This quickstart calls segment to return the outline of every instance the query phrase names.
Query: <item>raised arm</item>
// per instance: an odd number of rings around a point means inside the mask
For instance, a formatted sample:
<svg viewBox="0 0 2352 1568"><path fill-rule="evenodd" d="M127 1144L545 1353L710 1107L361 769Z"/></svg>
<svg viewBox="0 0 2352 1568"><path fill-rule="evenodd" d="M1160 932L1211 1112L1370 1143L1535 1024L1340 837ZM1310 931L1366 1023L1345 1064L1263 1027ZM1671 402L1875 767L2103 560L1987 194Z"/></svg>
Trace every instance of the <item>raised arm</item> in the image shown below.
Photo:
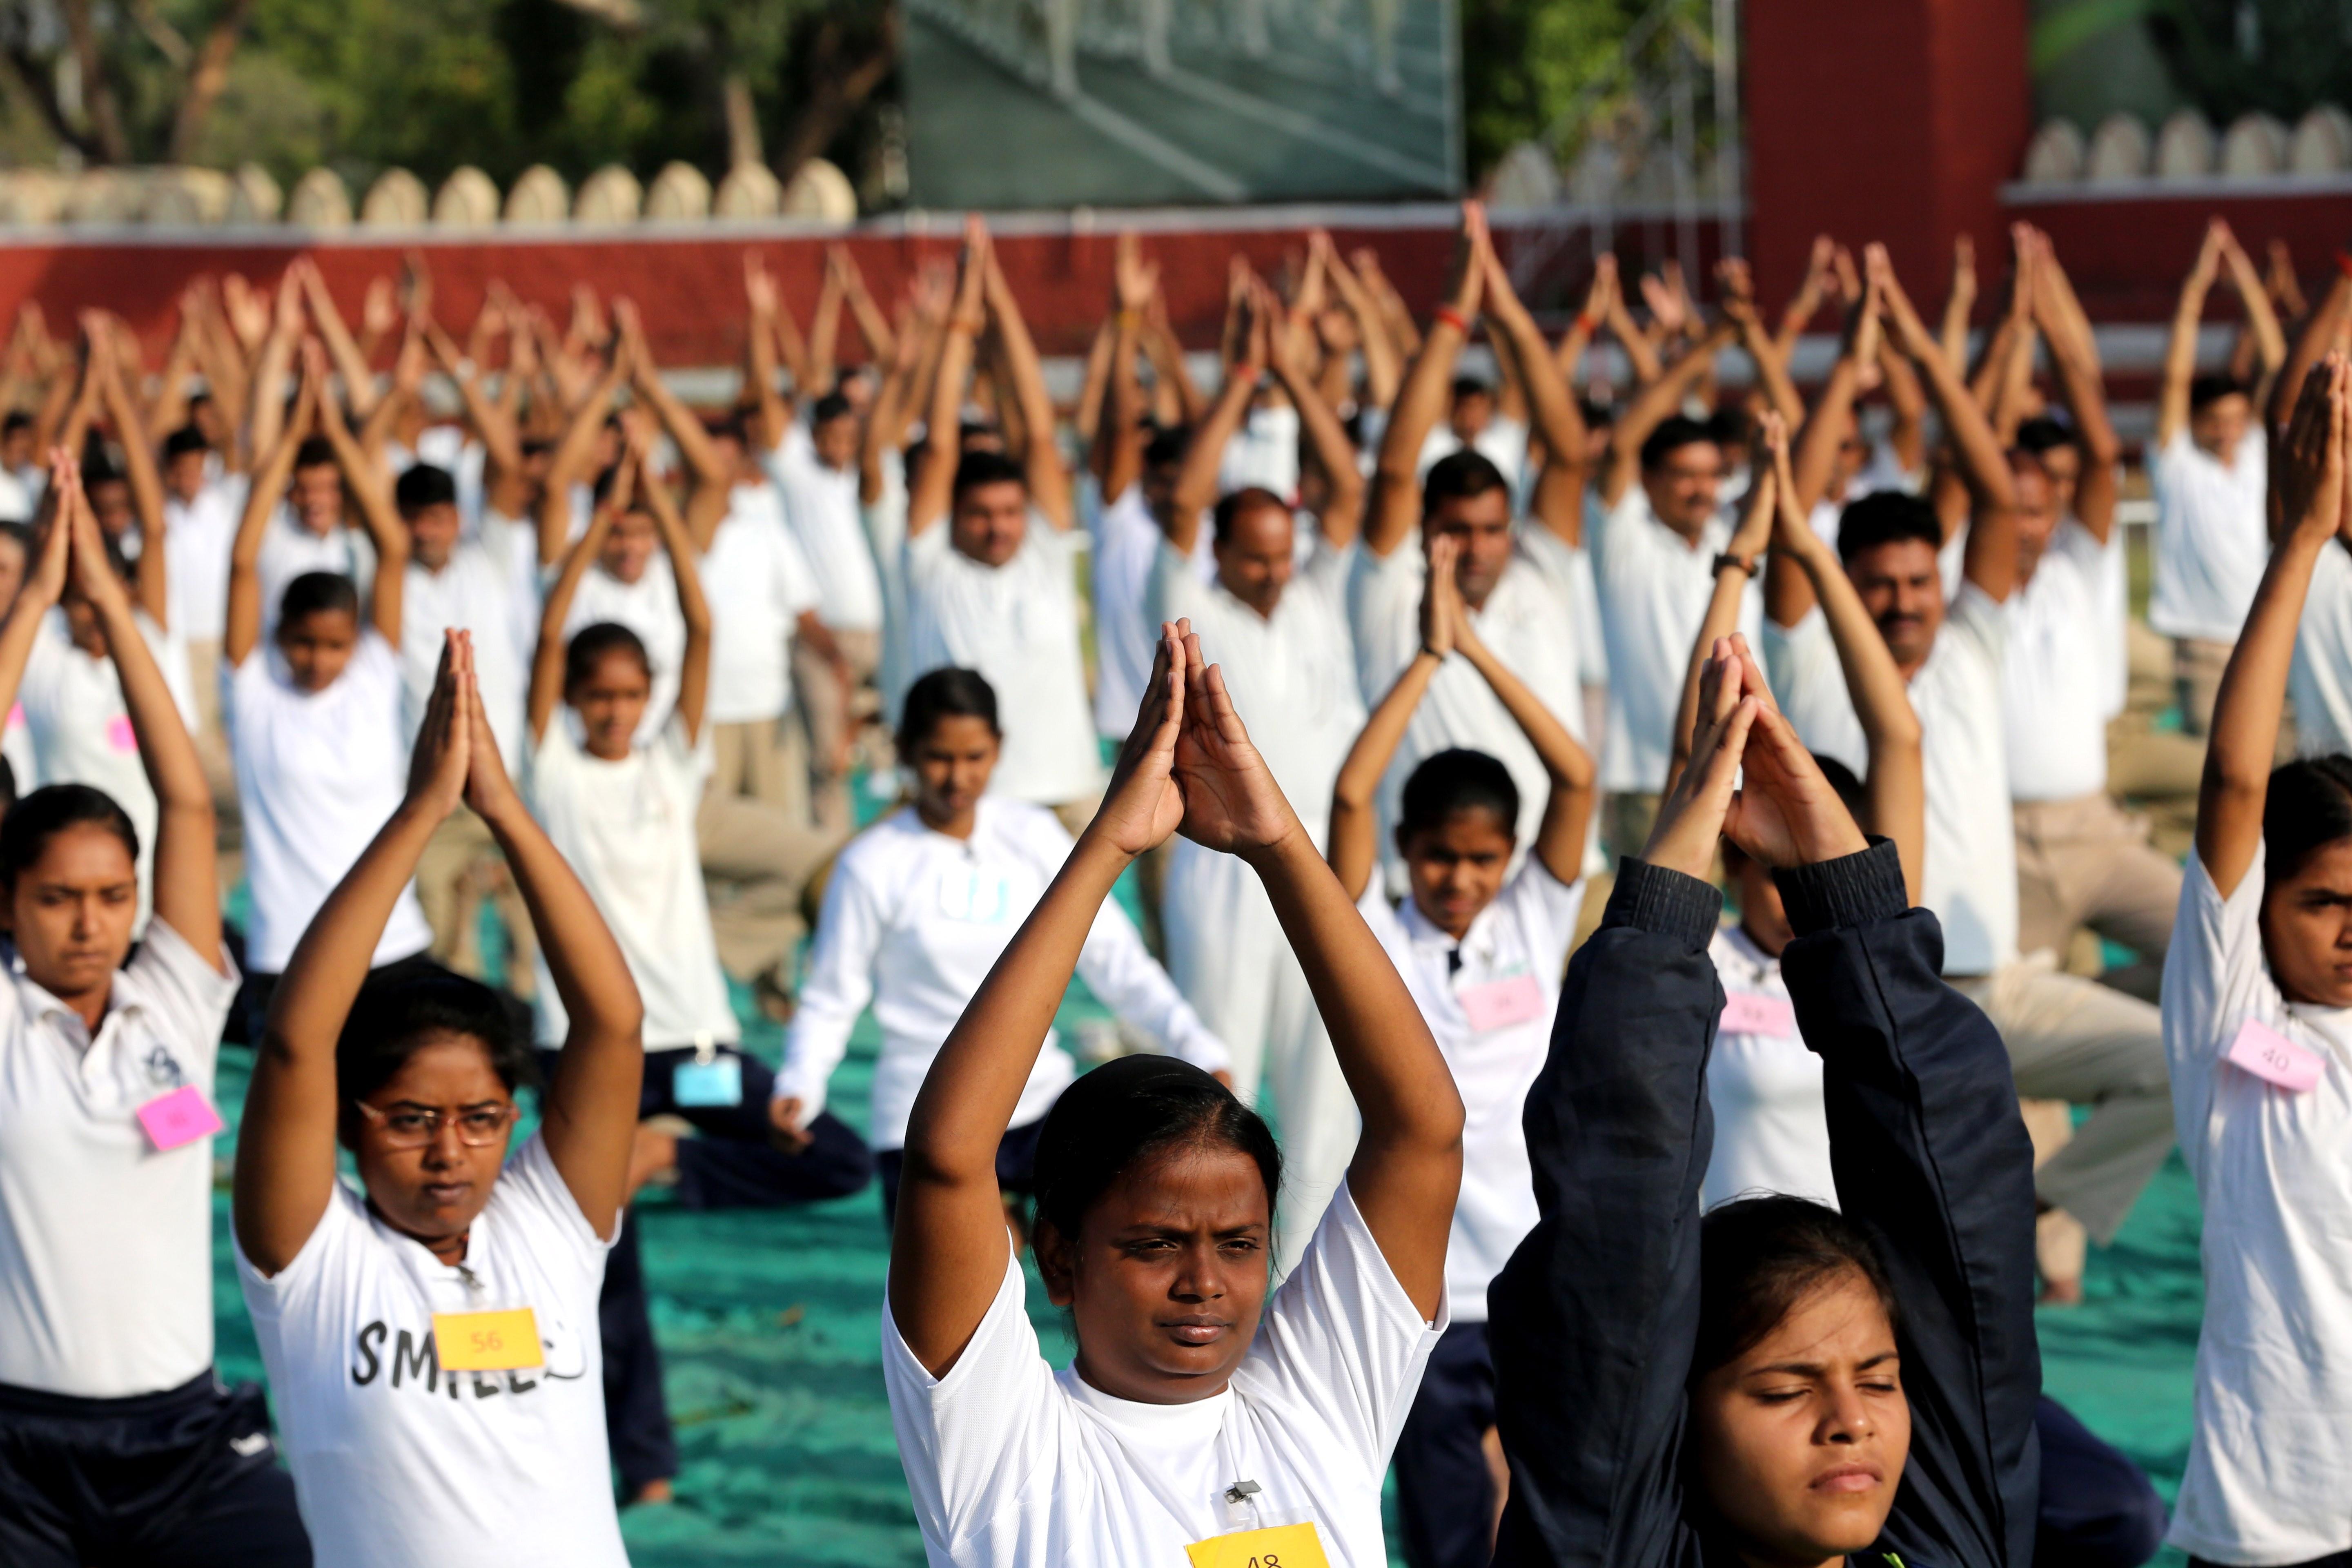
<svg viewBox="0 0 2352 1568"><path fill-rule="evenodd" d="M2095 333L2046 235L2034 231L2038 259L2035 312L2046 342L2063 400L2072 413L2082 447L2082 469L2075 487L2074 515L2103 546L2111 536L2116 508L2121 447L2110 419Z"/></svg>
<svg viewBox="0 0 2352 1568"><path fill-rule="evenodd" d="M684 521L651 468L651 452L640 442L636 453L639 481L657 523L673 572L680 613L686 632L676 710L689 745L698 742L701 736L709 687L713 620L700 580L697 550Z"/></svg>
<svg viewBox="0 0 2352 1568"><path fill-rule="evenodd" d="M241 1123L234 1182L234 1223L238 1245L258 1273L272 1277L289 1267L314 1232L331 1200L337 1178L337 1128L341 1109L335 1061L336 1044L368 973L375 947L432 835L459 803L468 780L472 731L462 699L469 672L461 643L452 637L445 648L441 673L414 749L406 797L320 908L298 945L272 996Z"/></svg>
<svg viewBox="0 0 2352 1568"><path fill-rule="evenodd" d="M1776 506L1773 553L1789 558L1821 604L1853 710L1865 739L1867 770L1864 784L1869 829L1895 842L1910 897L1916 901L1923 887L1926 852L1926 793L1921 728L1898 665L1833 551L1791 502ZM1786 447L1766 438L1785 497L1792 489ZM1759 674L1753 686L1770 701Z"/></svg>
<svg viewBox="0 0 2352 1568"><path fill-rule="evenodd" d="M1385 410L1394 402L1402 373L1402 356L1383 312L1351 265L1338 253L1327 231L1318 229L1310 232L1310 245L1328 248L1324 270L1330 287L1354 321L1364 364L1364 405Z"/></svg>
<svg viewBox="0 0 2352 1568"><path fill-rule="evenodd" d="M300 286L290 271L281 279L266 320L265 334L256 353L254 372L248 384L250 405L247 414L248 438L254 465L265 464L281 432L287 414L285 382L302 338L304 311Z"/></svg>
<svg viewBox="0 0 2352 1568"><path fill-rule="evenodd" d="M1156 291L1147 306L1141 342L1154 370L1155 395L1173 402L1172 416L1178 422L1191 426L1204 417L1209 401L1192 374L1182 347L1168 321L1164 295Z"/></svg>
<svg viewBox="0 0 2352 1568"><path fill-rule="evenodd" d="M364 421L376 410L380 394L373 374L334 303L314 262L304 257L292 264L288 276L299 285L312 320L342 383L345 400L355 416Z"/></svg>
<svg viewBox="0 0 2352 1568"><path fill-rule="evenodd" d="M394 506L390 483L381 466L367 457L344 424L341 411L331 398L320 399L317 422L332 447L347 492L356 503L378 559L368 594L368 617L380 636L396 648L401 645L405 569L411 548L408 534ZM314 344L306 346L306 384L323 384L324 363Z"/></svg>
<svg viewBox="0 0 2352 1568"><path fill-rule="evenodd" d="M1478 257L1477 238L1486 226L1483 209L1475 201L1463 204L1454 275L1445 302L1437 308L1428 333L1412 360L1382 437L1362 545L1372 556L1386 558L1406 542L1422 519L1418 458L1428 436L1444 416L1455 365L1483 297L1486 270Z"/></svg>
<svg viewBox="0 0 2352 1568"><path fill-rule="evenodd" d="M860 500L868 508L879 503L886 490L886 460L901 452L919 387L920 366L938 333L935 323L912 311L904 310L894 346L894 357L884 375L861 433L859 458Z"/></svg>
<svg viewBox="0 0 2352 1568"><path fill-rule="evenodd" d="M1451 582L1459 555L1459 541L1443 533L1430 542L1428 570L1421 609L1421 647L1372 710L1336 776L1329 819L1328 860L1343 891L1351 900L1360 900L1370 882L1378 858L1377 794L1413 715L1447 656L1454 651L1461 601L1457 585L1451 593L1439 590L1440 581Z"/></svg>
<svg viewBox="0 0 2352 1568"><path fill-rule="evenodd" d="M1780 323L1774 332L1774 348L1784 364L1794 351L1800 338L1822 306L1833 278L1832 266L1837 243L1830 234L1820 234L1813 240L1806 269L1799 288L1783 310Z"/></svg>
<svg viewBox="0 0 2352 1568"><path fill-rule="evenodd" d="M1596 770L1591 757L1550 709L1477 636L1472 619L1461 603L1459 584L1452 572L1437 573L1433 566L1430 586L1451 601L1445 616L1453 629L1454 648L1475 668L1534 749L1547 772L1549 786L1546 806L1531 850L1553 878L1564 885L1574 884L1582 875L1588 827L1593 806Z"/></svg>
<svg viewBox="0 0 2352 1568"><path fill-rule="evenodd" d="M2160 451L2188 426L2190 386L2195 375L2199 332L2206 302L2221 264L2224 223L2218 217L2210 221L2195 260L2184 281L2178 300L2159 382L2155 447Z"/></svg>
<svg viewBox="0 0 2352 1568"><path fill-rule="evenodd" d="M2274 439L2290 426L2305 377L2318 359L2332 349L2347 347L2344 338L2347 318L2352 318L2352 270L2340 267L2315 310L2306 314L2281 374L2273 379L2266 411L2266 426Z"/></svg>
<svg viewBox="0 0 2352 1568"><path fill-rule="evenodd" d="M992 250L988 254L984 281L989 310L1021 415L1024 442L1023 453L1032 506L1055 528L1066 531L1076 521L1068 471L1062 458L1056 436L1057 422L1038 355L1015 298Z"/></svg>
<svg viewBox="0 0 2352 1568"><path fill-rule="evenodd" d="M985 276L989 264L987 230L975 218L969 223L962 259L932 386L922 458L909 486L908 535L910 540L945 521L951 508L954 474L961 458L961 414L975 353L976 339L985 324Z"/></svg>
<svg viewBox="0 0 2352 1568"><path fill-rule="evenodd" d="M320 387L306 376L299 390L294 416L283 427L275 445L259 462L249 484L246 507L232 548L222 654L230 668L239 668L258 644L265 617L258 568L259 557L269 521L284 500L298 449L315 424Z"/></svg>
<svg viewBox="0 0 2352 1568"><path fill-rule="evenodd" d="M1556 462L1580 468L1590 435L1568 381L1534 320L1517 293L1487 233L1481 233L1479 250L1486 270L1484 306L1490 326L1499 331L1503 357L1515 363L1528 402L1533 427L1544 442L1548 468Z"/></svg>
<svg viewBox="0 0 2352 1568"><path fill-rule="evenodd" d="M1804 404L1788 373L1787 357L1764 324L1754 297L1753 279L1744 259L1727 257L1717 263L1717 271L1723 312L1738 331L1739 342L1754 365L1758 379L1769 404L1792 429L1802 422L1805 415Z"/></svg>
<svg viewBox="0 0 2352 1568"><path fill-rule="evenodd" d="M1964 231L1954 237L1952 274L1939 329L1939 343L1948 363L1957 366L1967 363L1970 321L1978 292L1973 237Z"/></svg>
<svg viewBox="0 0 2352 1568"><path fill-rule="evenodd" d="M1612 427L1609 449L1603 460L1599 496L1604 508L1613 508L1639 477L1641 447L1658 426L1680 408L1689 392L1711 368L1716 352L1737 335L1738 328L1728 321L1718 325L1635 395Z"/></svg>
<svg viewBox="0 0 2352 1568"><path fill-rule="evenodd" d="M1202 515L1218 500L1218 476L1225 448L1245 417L1276 337L1269 311L1281 309L1261 285L1243 302L1244 328L1239 336L1236 359L1228 365L1219 394L1189 441L1176 481L1157 518L1164 537L1175 552L1189 557L1197 546Z"/></svg>
<svg viewBox="0 0 2352 1568"><path fill-rule="evenodd" d="M828 260L838 268L845 302L866 343L869 359L877 364L888 363L896 353L896 332L867 288L855 256L846 245L837 243L829 248Z"/></svg>
<svg viewBox="0 0 2352 1568"><path fill-rule="evenodd" d="M1801 510L1809 511L1825 494L1842 442L1859 429L1853 407L1881 341L1881 297L1874 287L1868 286L1848 311L1839 354L1809 417L1799 427L1792 464L1793 492L1790 499ZM1781 625L1793 625L1793 619L1783 619Z"/></svg>
<svg viewBox="0 0 2352 1568"><path fill-rule="evenodd" d="M2317 557L2343 530L2347 520L2346 483L2352 469L2352 371L2343 354L2330 353L2306 378L2290 427L2277 442L2278 466L2272 479L2279 493L2286 531L2273 552L2219 689L2200 785L2195 833L2196 851L2219 894L2228 899L2250 868L2262 843L2263 812L2299 622Z"/></svg>
<svg viewBox="0 0 2352 1568"><path fill-rule="evenodd" d="M1692 740L1697 721L1701 679L1718 642L1737 635L1743 605L1772 538L1776 503L1784 479L1771 466L1769 442L1777 437L1785 451L1785 429L1776 411L1764 414L1751 461L1751 481L1739 524L1713 567L1714 586L1689 658L1672 733L1667 780L1669 786L1689 763Z"/></svg>
<svg viewBox="0 0 2352 1568"><path fill-rule="evenodd" d="M436 323L421 322L421 333L436 363L457 391L470 424L484 447L486 459L486 504L502 516L519 521L528 501L528 484L520 430L513 411L503 397L495 402L483 393L478 363L461 355L456 344ZM515 384L520 374L511 356L505 382ZM509 337L515 351L527 342L527 334L517 331Z"/></svg>
<svg viewBox="0 0 2352 1568"><path fill-rule="evenodd" d="M570 538L572 517L571 487L583 478L598 436L611 412L614 396L629 374L629 349L625 342L616 345L610 366L572 410L564 433L551 456L541 499L538 524L539 559L542 568L559 561Z"/></svg>
<svg viewBox="0 0 2352 1568"><path fill-rule="evenodd" d="M593 509L589 526L579 540L568 546L561 570L548 590L542 607L527 702L527 721L534 746L544 735L546 727L562 696L567 644L565 627L580 582L597 559L617 517L630 506L636 470L635 456L625 455L607 497Z"/></svg>
<svg viewBox="0 0 2352 1568"><path fill-rule="evenodd" d="M1318 533L1331 549L1345 550L1360 534L1367 489L1356 448L1334 408L1300 359L1295 335L1276 331L1268 334L1269 364L1278 384L1289 397L1299 416L1313 458L1325 474L1328 494L1317 521Z"/></svg>
<svg viewBox="0 0 2352 1568"><path fill-rule="evenodd" d="M100 384L101 399L122 447L128 480L141 530L142 553L137 571L135 589L138 605L160 629L170 630L168 559L165 544L168 526L162 483L144 422L139 415L118 366L109 355Z"/></svg>
<svg viewBox="0 0 2352 1568"><path fill-rule="evenodd" d="M543 1099L542 1142L575 1202L600 1237L610 1241L620 1222L640 1100L643 1008L628 964L586 889L527 808L507 773L473 674L470 633L453 633L464 654L465 676L458 700L468 732L465 800L488 826L520 891L568 1022L562 1050Z"/></svg>
<svg viewBox="0 0 2352 1568"><path fill-rule="evenodd" d="M616 298L612 304L614 320L628 352L632 368L632 388L636 397L652 407L694 477L693 495L688 507L709 491L730 492L737 475L699 420L665 383L654 360L635 303L626 298Z"/></svg>
<svg viewBox="0 0 2352 1568"><path fill-rule="evenodd" d="M2233 289L2242 300L2264 379L2276 375L2287 355L2284 337L2272 297L2250 256L2225 225L2222 229L2224 259Z"/></svg>
<svg viewBox="0 0 2352 1568"><path fill-rule="evenodd" d="M70 517L59 510L65 494L58 489L57 477L62 469L79 474L78 458L60 445L48 450L51 484L42 501L48 521L37 536L23 584L0 623L0 714L15 708L22 680L48 612L58 604L68 581L74 528Z"/></svg>
<svg viewBox="0 0 2352 1568"><path fill-rule="evenodd" d="M1145 398L1136 369L1147 306L1159 287L1158 268L1143 258L1136 235L1129 230L1119 235L1115 259L1113 306L1106 337L1108 354L1104 366L1106 415L1097 432L1097 476L1106 505L1122 497L1139 479L1143 461Z"/></svg>
<svg viewBox="0 0 2352 1568"><path fill-rule="evenodd" d="M215 971L226 973L217 879L215 826L212 795L181 713L134 615L132 605L108 557L77 466L52 459L51 485L62 492L52 531L62 532L70 525L73 582L95 611L115 669L142 764L158 805L152 881L153 916L179 934ZM0 664L9 657L6 630L0 628Z"/></svg>

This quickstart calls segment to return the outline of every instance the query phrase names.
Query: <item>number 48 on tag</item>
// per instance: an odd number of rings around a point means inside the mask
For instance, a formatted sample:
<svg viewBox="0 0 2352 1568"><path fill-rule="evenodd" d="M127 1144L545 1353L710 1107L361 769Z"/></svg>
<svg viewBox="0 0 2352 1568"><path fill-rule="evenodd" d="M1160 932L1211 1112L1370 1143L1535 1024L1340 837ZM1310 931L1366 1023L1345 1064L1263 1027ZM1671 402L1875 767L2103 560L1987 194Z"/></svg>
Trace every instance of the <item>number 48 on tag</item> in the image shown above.
<svg viewBox="0 0 2352 1568"><path fill-rule="evenodd" d="M1304 1522L1218 1535L1186 1546L1192 1568L1330 1568L1314 1523Z"/></svg>

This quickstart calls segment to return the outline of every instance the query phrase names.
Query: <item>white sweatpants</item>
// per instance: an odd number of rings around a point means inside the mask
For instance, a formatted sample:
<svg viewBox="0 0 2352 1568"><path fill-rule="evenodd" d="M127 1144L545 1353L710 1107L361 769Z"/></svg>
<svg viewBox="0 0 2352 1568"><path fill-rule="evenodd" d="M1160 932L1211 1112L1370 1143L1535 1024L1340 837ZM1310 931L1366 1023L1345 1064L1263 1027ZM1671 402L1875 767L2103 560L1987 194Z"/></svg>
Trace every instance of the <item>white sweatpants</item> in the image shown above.
<svg viewBox="0 0 2352 1568"><path fill-rule="evenodd" d="M1177 841L1161 898L1169 973L1187 1001L1232 1052L1234 1090L1246 1104L1270 1098L1285 1158L1286 1173L1276 1215L1276 1267L1285 1273L1311 1236L1353 1152L1358 1129L1357 1113L1304 976L1256 874L1240 858Z"/></svg>

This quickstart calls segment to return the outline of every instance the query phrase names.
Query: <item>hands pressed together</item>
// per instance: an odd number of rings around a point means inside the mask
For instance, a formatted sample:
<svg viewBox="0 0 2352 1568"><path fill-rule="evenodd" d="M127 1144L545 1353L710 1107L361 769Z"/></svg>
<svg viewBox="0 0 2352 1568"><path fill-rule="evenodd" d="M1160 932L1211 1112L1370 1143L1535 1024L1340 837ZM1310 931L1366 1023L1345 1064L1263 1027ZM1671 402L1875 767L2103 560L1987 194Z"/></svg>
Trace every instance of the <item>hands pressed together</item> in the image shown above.
<svg viewBox="0 0 2352 1568"><path fill-rule="evenodd" d="M1189 619L1164 624L1139 718L1119 756L1103 805L1084 836L1130 858L1144 855L1178 832L1208 848L1248 858L1274 849L1304 829L1250 739L1232 702L1220 667L1206 664Z"/></svg>

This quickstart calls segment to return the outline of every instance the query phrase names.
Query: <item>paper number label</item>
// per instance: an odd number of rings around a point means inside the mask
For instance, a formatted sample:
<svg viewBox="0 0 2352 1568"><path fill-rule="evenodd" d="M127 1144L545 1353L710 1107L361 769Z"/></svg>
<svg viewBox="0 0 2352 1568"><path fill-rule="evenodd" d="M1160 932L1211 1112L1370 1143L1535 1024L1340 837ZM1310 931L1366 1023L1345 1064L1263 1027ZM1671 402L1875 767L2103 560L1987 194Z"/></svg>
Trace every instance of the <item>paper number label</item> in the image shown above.
<svg viewBox="0 0 2352 1568"><path fill-rule="evenodd" d="M158 1152L167 1152L223 1131L224 1123L198 1087L187 1084L140 1105L134 1113Z"/></svg>
<svg viewBox="0 0 2352 1568"><path fill-rule="evenodd" d="M1186 1549L1192 1568L1330 1568L1314 1523L1305 1522L1231 1533L1188 1544Z"/></svg>
<svg viewBox="0 0 2352 1568"><path fill-rule="evenodd" d="M1544 1002L1541 985L1532 974L1524 974L1460 989L1455 995L1472 1029L1480 1033L1528 1021L1540 1016Z"/></svg>
<svg viewBox="0 0 2352 1568"><path fill-rule="evenodd" d="M2245 1071L2294 1093L2306 1092L2319 1082L2325 1068L2323 1057L2251 1018L2245 1022L2226 1052L2226 1059Z"/></svg>
<svg viewBox="0 0 2352 1568"><path fill-rule="evenodd" d="M528 1307L506 1310L435 1313L432 1321L438 1363L444 1371L499 1371L536 1369L545 1363L533 1310Z"/></svg>
<svg viewBox="0 0 2352 1568"><path fill-rule="evenodd" d="M1787 1000L1754 993L1728 992L1718 1028L1722 1033L1749 1035L1776 1039L1787 1039L1797 1034L1792 1003Z"/></svg>

